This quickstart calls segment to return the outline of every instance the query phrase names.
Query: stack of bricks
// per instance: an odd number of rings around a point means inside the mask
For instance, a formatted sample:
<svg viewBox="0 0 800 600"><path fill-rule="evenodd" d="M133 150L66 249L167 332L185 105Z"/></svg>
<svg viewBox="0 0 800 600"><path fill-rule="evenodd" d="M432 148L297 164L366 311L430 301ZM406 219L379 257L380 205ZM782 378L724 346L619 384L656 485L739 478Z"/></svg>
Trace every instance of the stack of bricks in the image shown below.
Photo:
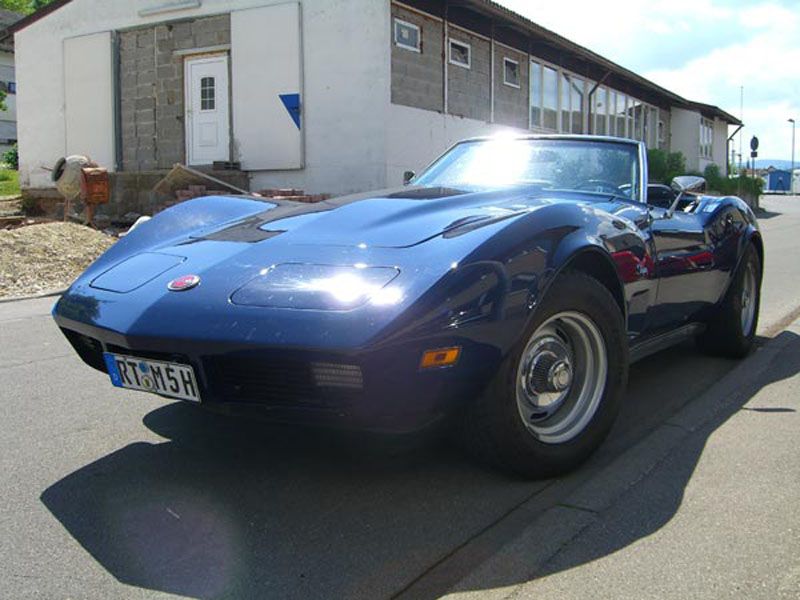
<svg viewBox="0 0 800 600"><path fill-rule="evenodd" d="M293 189L266 189L258 192L258 194L266 199L270 199L310 203L315 203L324 201L332 197L328 194L306 194L303 190Z"/></svg>
<svg viewBox="0 0 800 600"><path fill-rule="evenodd" d="M191 185L186 189L180 189L175 192L175 204L177 203L196 198L208 196L230 195L230 192L219 190L209 190L205 185Z"/></svg>

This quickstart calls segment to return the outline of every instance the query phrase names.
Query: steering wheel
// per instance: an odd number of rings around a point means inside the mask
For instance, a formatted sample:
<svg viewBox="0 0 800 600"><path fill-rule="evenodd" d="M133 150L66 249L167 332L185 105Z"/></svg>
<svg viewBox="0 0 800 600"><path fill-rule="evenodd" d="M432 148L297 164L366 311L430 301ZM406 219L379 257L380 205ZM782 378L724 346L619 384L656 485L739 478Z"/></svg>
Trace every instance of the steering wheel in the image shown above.
<svg viewBox="0 0 800 600"><path fill-rule="evenodd" d="M595 192L607 192L615 194L619 194L619 186L612 182L607 180L597 179L589 179L579 183L576 187L577 190L583 190Z"/></svg>

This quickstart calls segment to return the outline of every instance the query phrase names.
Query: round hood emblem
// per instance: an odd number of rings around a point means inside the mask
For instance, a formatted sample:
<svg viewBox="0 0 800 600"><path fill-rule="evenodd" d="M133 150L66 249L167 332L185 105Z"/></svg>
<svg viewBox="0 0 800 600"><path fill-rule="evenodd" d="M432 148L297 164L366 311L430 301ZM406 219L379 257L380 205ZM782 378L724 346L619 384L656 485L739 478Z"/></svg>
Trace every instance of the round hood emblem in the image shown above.
<svg viewBox="0 0 800 600"><path fill-rule="evenodd" d="M200 277L196 275L185 275L169 282L168 286L167 286L170 291L185 291L196 287L200 282Z"/></svg>

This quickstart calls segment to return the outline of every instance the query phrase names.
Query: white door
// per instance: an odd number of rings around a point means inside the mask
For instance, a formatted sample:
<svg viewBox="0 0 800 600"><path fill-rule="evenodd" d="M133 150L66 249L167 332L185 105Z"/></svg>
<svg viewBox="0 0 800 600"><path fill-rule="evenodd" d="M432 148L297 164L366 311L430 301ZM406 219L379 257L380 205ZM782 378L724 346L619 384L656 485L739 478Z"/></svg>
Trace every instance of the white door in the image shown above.
<svg viewBox="0 0 800 600"><path fill-rule="evenodd" d="M220 55L208 57L187 58L185 64L187 157L189 165L208 165L216 161L230 161L230 113L228 55Z"/></svg>

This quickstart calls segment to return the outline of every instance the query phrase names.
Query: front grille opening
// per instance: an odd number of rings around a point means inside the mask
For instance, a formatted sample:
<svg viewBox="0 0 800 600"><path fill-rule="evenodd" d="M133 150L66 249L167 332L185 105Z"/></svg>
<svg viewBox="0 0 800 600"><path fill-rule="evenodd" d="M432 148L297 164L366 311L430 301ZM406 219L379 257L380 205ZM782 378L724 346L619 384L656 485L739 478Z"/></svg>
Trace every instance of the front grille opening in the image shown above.
<svg viewBox="0 0 800 600"><path fill-rule="evenodd" d="M359 390L363 390L363 376L360 366L354 365L316 362L311 365L316 385L322 388L343 388Z"/></svg>
<svg viewBox="0 0 800 600"><path fill-rule="evenodd" d="M103 349L100 341L80 333L70 330L62 328L62 331L81 359L90 366L102 372L107 372L103 354Z"/></svg>
<svg viewBox="0 0 800 600"><path fill-rule="evenodd" d="M358 398L363 390L363 377L360 367L353 365L343 365L332 363L312 363L301 360L260 356L232 356L207 357L204 362L216 395L223 401L251 403L282 407L344 408Z"/></svg>

